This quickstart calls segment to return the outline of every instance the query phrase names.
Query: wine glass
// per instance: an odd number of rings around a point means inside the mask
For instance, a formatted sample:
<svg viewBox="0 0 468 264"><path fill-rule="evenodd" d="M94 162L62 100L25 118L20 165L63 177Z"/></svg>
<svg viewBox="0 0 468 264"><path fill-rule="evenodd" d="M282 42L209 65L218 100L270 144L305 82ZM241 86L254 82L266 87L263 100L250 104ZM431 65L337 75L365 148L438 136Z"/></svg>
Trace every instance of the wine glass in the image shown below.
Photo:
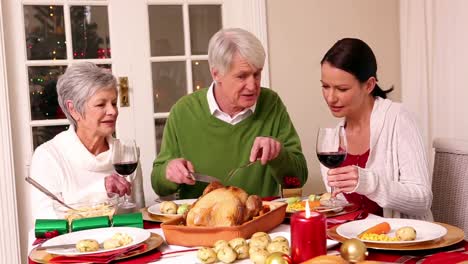
<svg viewBox="0 0 468 264"><path fill-rule="evenodd" d="M131 184L134 177L134 172L137 167L139 158L138 151L135 140L116 139L114 142L112 152L112 163L118 175L124 177ZM137 205L129 200L129 195L125 194L125 198L123 203L119 206L126 209L133 208Z"/></svg>
<svg viewBox="0 0 468 264"><path fill-rule="evenodd" d="M346 158L347 151L347 147L345 130L343 126L341 126L334 128L319 128L318 135L317 133L316 151L318 158L322 165L330 169L339 167ZM328 200L321 201L321 205L329 207L336 207L343 206L347 204L345 201L336 199L336 197L332 197ZM334 188L331 186L331 191L333 194Z"/></svg>

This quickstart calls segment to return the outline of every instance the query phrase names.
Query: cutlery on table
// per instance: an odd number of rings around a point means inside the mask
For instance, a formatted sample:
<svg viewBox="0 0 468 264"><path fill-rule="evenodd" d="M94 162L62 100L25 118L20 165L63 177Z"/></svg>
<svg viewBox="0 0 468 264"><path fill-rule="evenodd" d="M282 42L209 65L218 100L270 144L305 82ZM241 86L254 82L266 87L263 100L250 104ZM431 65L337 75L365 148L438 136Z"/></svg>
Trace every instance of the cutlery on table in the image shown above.
<svg viewBox="0 0 468 264"><path fill-rule="evenodd" d="M228 174L228 176L227 181L228 181L241 169L246 168L254 164L257 160L251 162L249 162L245 164L231 170Z"/></svg>
<svg viewBox="0 0 468 264"><path fill-rule="evenodd" d="M195 181L197 181L209 183L217 181L220 182L220 180L218 178L211 176L198 173L194 172L190 172L190 178L194 180Z"/></svg>
<svg viewBox="0 0 468 264"><path fill-rule="evenodd" d="M58 202L62 205L72 210L77 211L76 209L68 205L55 195L46 188L40 184L30 177L26 175L25 180L36 188L43 193L52 199Z"/></svg>

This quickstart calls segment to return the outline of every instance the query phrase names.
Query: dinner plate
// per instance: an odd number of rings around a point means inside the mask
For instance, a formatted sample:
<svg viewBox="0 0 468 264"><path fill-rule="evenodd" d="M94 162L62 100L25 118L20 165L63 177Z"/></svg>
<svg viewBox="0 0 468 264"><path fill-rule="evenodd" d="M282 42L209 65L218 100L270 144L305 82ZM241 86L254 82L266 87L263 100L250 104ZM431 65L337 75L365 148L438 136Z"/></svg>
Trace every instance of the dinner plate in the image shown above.
<svg viewBox="0 0 468 264"><path fill-rule="evenodd" d="M320 212L324 214L327 218L333 217L346 214L353 212L354 212L360 209L359 205L353 203L349 203L343 207L332 208L325 210L321 210ZM287 207L286 214L286 218L290 218L296 211L290 210L289 211ZM281 199L276 199L272 201L278 202L282 202L286 203L287 198L279 198ZM307 197L303 197L301 201L307 200Z"/></svg>
<svg viewBox="0 0 468 264"><path fill-rule="evenodd" d="M178 214L165 214L161 213L160 208L161 203L158 203L151 206L147 209L149 213L156 215L165 216L171 217L178 216ZM183 199L179 200L174 200L172 201L178 205L184 204L188 204L190 205L194 203L197 199Z"/></svg>
<svg viewBox="0 0 468 264"><path fill-rule="evenodd" d="M391 237L395 237L396 230L402 227L407 226L413 227L416 231L416 239L411 241L379 241L363 240L361 241L377 244L412 244L435 240L440 238L447 234L447 229L440 225L430 222L420 220L410 219L388 218L384 218L380 219L366 219L349 222L341 225L335 231L344 238L355 238L362 232L371 227L383 222L389 222L391 229L387 235Z"/></svg>
<svg viewBox="0 0 468 264"><path fill-rule="evenodd" d="M115 234L119 232L129 235L133 240L130 244L116 248L112 249L101 249L96 251L88 252L79 252L76 248L58 249L48 249L46 250L48 253L58 255L75 256L100 253L109 252L126 248L135 245L139 244L143 242L149 238L151 234L149 231L140 228L130 227L110 227L108 228L104 228L84 230L65 234L55 237L45 242L44 242L43 246L50 246L68 244L75 244L79 241L85 239L94 239L99 243L103 243L107 239L111 238Z"/></svg>

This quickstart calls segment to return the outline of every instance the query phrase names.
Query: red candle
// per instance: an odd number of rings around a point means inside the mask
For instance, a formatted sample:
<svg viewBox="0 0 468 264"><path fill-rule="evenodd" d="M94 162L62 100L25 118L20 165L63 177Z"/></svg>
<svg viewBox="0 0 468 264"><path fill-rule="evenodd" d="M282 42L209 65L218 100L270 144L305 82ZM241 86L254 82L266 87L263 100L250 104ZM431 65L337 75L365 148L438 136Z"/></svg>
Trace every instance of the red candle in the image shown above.
<svg viewBox="0 0 468 264"><path fill-rule="evenodd" d="M291 255L293 263L299 263L320 255L324 255L327 253L326 242L326 218L322 213L306 211L304 212L299 212L292 215L290 224L291 226Z"/></svg>

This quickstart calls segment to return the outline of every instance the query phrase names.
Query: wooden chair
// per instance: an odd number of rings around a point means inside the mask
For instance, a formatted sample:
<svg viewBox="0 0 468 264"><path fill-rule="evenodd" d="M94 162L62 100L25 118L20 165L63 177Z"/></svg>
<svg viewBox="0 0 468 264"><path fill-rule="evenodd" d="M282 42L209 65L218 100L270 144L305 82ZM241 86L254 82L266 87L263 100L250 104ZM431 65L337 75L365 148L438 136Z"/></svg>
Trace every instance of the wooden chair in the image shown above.
<svg viewBox="0 0 468 264"><path fill-rule="evenodd" d="M433 195L432 211L434 216L434 221L446 223L456 226L464 230L465 234L468 234L468 142L467 140L452 139L444 138L436 138L433 143L435 150L434 166L432 187Z"/></svg>

